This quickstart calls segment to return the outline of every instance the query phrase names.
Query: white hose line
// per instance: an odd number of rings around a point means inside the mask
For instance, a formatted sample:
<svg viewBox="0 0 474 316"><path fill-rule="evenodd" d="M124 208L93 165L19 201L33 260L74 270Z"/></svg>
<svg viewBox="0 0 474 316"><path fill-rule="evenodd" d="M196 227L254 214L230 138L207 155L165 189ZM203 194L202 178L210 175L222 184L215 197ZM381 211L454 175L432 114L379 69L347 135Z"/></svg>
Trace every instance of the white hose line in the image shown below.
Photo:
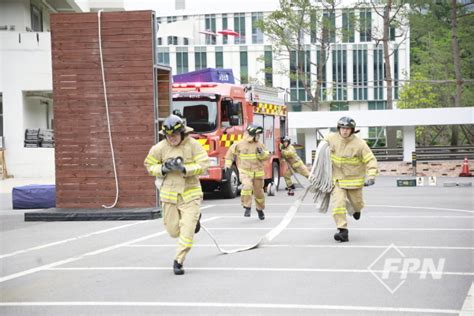
<svg viewBox="0 0 474 316"><path fill-rule="evenodd" d="M102 205L103 208L114 208L118 202L119 196L119 188L117 172L116 166L114 149L112 139L110 119L109 112L106 86L104 66L102 49L101 26L101 12L103 11L102 9L98 11L98 27L99 47L100 61L101 67L104 96L106 111L107 122L108 130L109 142L112 156L112 160L115 180L116 194L114 203L110 206Z"/></svg>
<svg viewBox="0 0 474 316"><path fill-rule="evenodd" d="M202 227L213 241L219 251L223 254L230 254L254 249L269 243L285 229L293 219L305 198L308 192L318 191L320 187L314 188L316 187L310 183L298 197L294 204L290 207L280 223L266 234L256 243L252 245L232 250L227 250L220 247L217 241L207 228L201 224ZM313 179L313 173L316 169L316 165L327 167L327 162L323 161L323 160L327 159L329 151L325 141L325 145L319 145L317 149L321 149L321 154L314 160L309 178ZM319 177L323 172L327 172L327 169L318 174ZM320 180L324 183L328 182L325 180Z"/></svg>

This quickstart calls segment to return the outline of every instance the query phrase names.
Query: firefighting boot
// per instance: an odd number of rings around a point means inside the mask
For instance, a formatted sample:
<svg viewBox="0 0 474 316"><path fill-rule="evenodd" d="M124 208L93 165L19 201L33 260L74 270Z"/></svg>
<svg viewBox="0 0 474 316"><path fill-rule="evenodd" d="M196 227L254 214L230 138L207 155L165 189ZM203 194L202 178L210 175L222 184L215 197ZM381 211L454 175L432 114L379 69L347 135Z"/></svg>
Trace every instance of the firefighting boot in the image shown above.
<svg viewBox="0 0 474 316"><path fill-rule="evenodd" d="M259 219L262 220L266 219L265 218L265 216L263 210L258 210L257 208L256 212L257 211Z"/></svg>
<svg viewBox="0 0 474 316"><path fill-rule="evenodd" d="M179 263L175 260L174 259L173 270L175 275L183 275L184 273L183 265Z"/></svg>
<svg viewBox="0 0 474 316"><path fill-rule="evenodd" d="M354 211L353 216L355 220L359 220L361 215L361 212L355 212Z"/></svg>
<svg viewBox="0 0 474 316"><path fill-rule="evenodd" d="M349 241L348 234L348 230L346 229L340 228L338 234L337 232L334 236L334 239L337 241L343 242L347 242Z"/></svg>
<svg viewBox="0 0 474 316"><path fill-rule="evenodd" d="M250 217L251 215L251 208L245 207L245 209L244 216L246 217Z"/></svg>
<svg viewBox="0 0 474 316"><path fill-rule="evenodd" d="M196 225L195 229L195 233L198 233L200 230L201 226L200 221L202 214L201 215L200 213L199 218Z"/></svg>
<svg viewBox="0 0 474 316"><path fill-rule="evenodd" d="M288 195L290 196L294 196L295 192L294 194L294 190L290 189L288 191Z"/></svg>

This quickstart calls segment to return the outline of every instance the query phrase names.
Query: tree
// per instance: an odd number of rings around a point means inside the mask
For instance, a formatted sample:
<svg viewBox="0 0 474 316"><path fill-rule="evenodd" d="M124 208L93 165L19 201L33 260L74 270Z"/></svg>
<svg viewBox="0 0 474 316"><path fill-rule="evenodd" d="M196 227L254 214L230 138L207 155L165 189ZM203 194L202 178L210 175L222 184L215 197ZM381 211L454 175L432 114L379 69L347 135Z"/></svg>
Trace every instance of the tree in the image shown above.
<svg viewBox="0 0 474 316"><path fill-rule="evenodd" d="M257 25L267 37L271 39L274 44L274 50L279 58L291 59L292 53L296 60L296 69L292 70L291 67L282 71L291 79L301 83L306 93L311 101L311 109L317 112L320 108L320 98L323 81L323 73L332 45L335 41L336 27L332 22L335 18L337 5L336 0L320 1L316 4L309 0L280 0L280 9L273 12L267 17L257 23ZM319 53L319 58L316 60L309 59L307 46L313 46ZM304 41L305 34L311 38L311 44L306 45ZM308 64L316 67L316 73L312 73L308 68ZM319 30L315 28L318 20ZM311 79L316 77L316 82Z"/></svg>
<svg viewBox="0 0 474 316"><path fill-rule="evenodd" d="M412 72L421 74L432 87L432 93L436 96L436 101L433 107L465 106L472 106L474 98L473 80L463 78L473 78L474 72L472 65L474 64L474 45L472 39L474 35L474 16L471 11L466 10L466 5L459 4L455 1L443 1L429 2L418 0L412 0L410 5L411 9L410 19L411 37L411 66ZM444 145L450 144L454 146L464 143L473 143L473 126L451 126L450 128L446 128L438 133L434 133L435 138L445 141ZM409 85L417 84L411 81Z"/></svg>

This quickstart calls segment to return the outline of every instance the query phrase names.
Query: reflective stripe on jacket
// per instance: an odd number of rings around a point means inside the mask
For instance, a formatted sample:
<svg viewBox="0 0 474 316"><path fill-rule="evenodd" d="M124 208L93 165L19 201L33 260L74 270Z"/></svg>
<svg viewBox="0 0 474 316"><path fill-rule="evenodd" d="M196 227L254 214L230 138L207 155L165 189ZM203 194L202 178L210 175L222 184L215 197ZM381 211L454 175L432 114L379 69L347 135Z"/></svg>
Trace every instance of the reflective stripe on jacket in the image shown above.
<svg viewBox="0 0 474 316"><path fill-rule="evenodd" d="M196 140L186 135L182 142L177 146L170 146L166 138L151 148L148 155L145 160L144 164L149 173L154 176L164 178L160 191L160 200L164 202L176 204L178 200L178 194L187 202L197 199L201 199L203 195L199 179L199 175L204 174L209 166L209 159L207 153L202 146ZM170 158L175 158L181 156L184 160L185 172L177 171L172 171L163 176L162 171L162 164Z"/></svg>
<svg viewBox="0 0 474 316"><path fill-rule="evenodd" d="M233 144L227 152L225 159L225 167L230 168L235 160L237 160L237 166L239 170L239 173L244 174L252 178L264 178L264 161L270 159L270 154L265 145L259 142L255 142L253 138L247 134L246 134L243 139ZM262 153L257 153L257 148L262 148Z"/></svg>
<svg viewBox="0 0 474 316"><path fill-rule="evenodd" d="M339 133L332 133L324 139L329 143L331 150L331 156L333 177L333 181L338 183L340 188L351 189L360 188L364 186L365 177L370 178L374 178L378 174L377 161L371 150L366 143L366 142L353 134L346 138L341 137Z"/></svg>
<svg viewBox="0 0 474 316"><path fill-rule="evenodd" d="M290 164L293 169L295 169L303 165L305 165L304 164L301 159L297 154L295 148L291 145L287 146L289 147L283 148L281 149L282 157Z"/></svg>

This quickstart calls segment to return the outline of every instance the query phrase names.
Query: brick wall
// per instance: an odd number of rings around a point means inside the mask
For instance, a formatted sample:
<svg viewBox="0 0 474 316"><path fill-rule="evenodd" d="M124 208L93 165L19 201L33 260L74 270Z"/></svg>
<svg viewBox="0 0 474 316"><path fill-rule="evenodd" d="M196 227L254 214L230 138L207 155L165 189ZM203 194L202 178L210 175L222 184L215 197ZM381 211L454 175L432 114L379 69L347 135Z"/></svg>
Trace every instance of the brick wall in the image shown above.
<svg viewBox="0 0 474 316"><path fill-rule="evenodd" d="M462 170L463 161L425 161L423 162L417 162L417 176L440 176L457 177ZM379 162L380 175L396 176L403 175L413 175L413 171L412 164L405 162ZM472 164L470 164L470 169L473 173Z"/></svg>

